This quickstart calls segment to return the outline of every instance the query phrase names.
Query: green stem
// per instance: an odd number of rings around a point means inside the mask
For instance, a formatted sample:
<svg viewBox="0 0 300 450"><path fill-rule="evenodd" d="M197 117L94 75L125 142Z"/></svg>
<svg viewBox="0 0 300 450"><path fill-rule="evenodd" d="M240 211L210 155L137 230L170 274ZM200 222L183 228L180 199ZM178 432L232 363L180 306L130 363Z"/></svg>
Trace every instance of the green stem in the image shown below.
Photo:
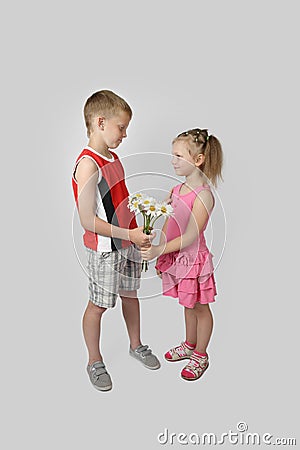
<svg viewBox="0 0 300 450"><path fill-rule="evenodd" d="M150 223L149 217L144 213L143 214L144 221L143 232L148 235L151 234ZM142 260L142 271L146 272L148 269L148 265L149 267L148 261L144 260Z"/></svg>
<svg viewBox="0 0 300 450"><path fill-rule="evenodd" d="M160 215L159 215L156 217L154 219L151 225L152 229L154 224L162 215L161 213Z"/></svg>

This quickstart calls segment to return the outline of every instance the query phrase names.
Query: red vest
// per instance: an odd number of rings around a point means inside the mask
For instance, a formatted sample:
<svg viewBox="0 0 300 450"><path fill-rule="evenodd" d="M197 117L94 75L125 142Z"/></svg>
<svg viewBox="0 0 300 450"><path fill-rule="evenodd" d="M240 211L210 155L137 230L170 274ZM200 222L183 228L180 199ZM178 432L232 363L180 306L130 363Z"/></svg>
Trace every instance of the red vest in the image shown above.
<svg viewBox="0 0 300 450"><path fill-rule="evenodd" d="M86 147L77 158L73 173L72 182L75 200L78 208L78 187L77 182L74 176L75 174L77 165L83 157L91 158L97 166L102 176L97 185L97 190L96 194L97 200L97 206L96 215L107 222L120 227L129 229L136 228L137 224L135 219L135 215L128 210L128 191L125 182L125 176L123 167L118 157L114 152L110 151L114 159L110 160L103 157L98 153L89 147ZM103 252L116 250L120 248L128 247L131 243L130 241L122 240L114 238L102 236L85 229L83 240L85 246L94 250Z"/></svg>

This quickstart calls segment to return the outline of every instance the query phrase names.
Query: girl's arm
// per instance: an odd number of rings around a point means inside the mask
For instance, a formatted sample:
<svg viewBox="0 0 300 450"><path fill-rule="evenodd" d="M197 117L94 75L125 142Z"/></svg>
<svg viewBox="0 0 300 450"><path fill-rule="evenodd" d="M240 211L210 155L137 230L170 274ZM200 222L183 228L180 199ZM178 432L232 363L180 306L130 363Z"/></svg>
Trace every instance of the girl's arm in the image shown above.
<svg viewBox="0 0 300 450"><path fill-rule="evenodd" d="M162 228L161 232L159 245L163 245L166 241L166 232L168 224L169 217L168 219L167 217ZM173 188L172 188L169 193L165 200L163 201L166 202L167 204L171 204L172 200Z"/></svg>
<svg viewBox="0 0 300 450"><path fill-rule="evenodd" d="M163 227L162 228L160 237L159 246L161 246L165 245L166 241L166 232L169 218L167 218L164 223ZM173 187L164 201L168 204L171 204L172 200ZM156 270L156 274L161 278L161 270L160 272L157 268ZM156 263L158 262L157 260Z"/></svg>
<svg viewBox="0 0 300 450"><path fill-rule="evenodd" d="M159 245L163 245L166 241L166 232L169 218L166 219L161 231L160 240Z"/></svg>
<svg viewBox="0 0 300 450"><path fill-rule="evenodd" d="M169 218L166 219L161 231L159 246L161 247L165 245L166 241L166 232ZM157 275L161 278L161 270L160 272L157 268L156 271Z"/></svg>
<svg viewBox="0 0 300 450"><path fill-rule="evenodd" d="M191 212L191 216L185 232L184 234L172 240L167 243L165 249L161 252L164 254L176 251L184 248L192 244L199 235L208 219L209 216L208 211L212 210L213 204L213 198L211 193L207 190L201 192L196 198Z"/></svg>
<svg viewBox="0 0 300 450"><path fill-rule="evenodd" d="M80 222L84 229L104 236L117 238L125 240L129 240L140 246L149 244L149 237L143 233L143 227L139 227L131 230L115 226L99 218L96 214L96 192L98 180L98 169L95 163L89 158L83 158L79 163L76 170L76 178L78 185L78 207Z"/></svg>
<svg viewBox="0 0 300 450"><path fill-rule="evenodd" d="M142 257L146 260L150 260L159 255L177 251L191 245L199 235L209 217L208 211L212 210L213 204L213 198L211 193L207 190L201 192L196 198L191 212L191 216L184 234L170 241L165 245L161 243L157 246L153 246L148 249L142 249Z"/></svg>

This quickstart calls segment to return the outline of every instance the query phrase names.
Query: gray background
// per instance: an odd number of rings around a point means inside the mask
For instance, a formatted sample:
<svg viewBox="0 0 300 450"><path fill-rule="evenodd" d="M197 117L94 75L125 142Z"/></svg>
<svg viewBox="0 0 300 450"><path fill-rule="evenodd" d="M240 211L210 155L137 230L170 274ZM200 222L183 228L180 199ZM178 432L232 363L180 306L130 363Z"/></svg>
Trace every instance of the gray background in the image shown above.
<svg viewBox="0 0 300 450"><path fill-rule="evenodd" d="M299 108L298 18L296 1L169 1L86 2L80 5L69 2L15 2L3 10L1 30L2 56L1 87L2 159L1 182L2 204L2 260L6 270L1 286L3 311L1 317L3 430L1 434L6 449L103 448L158 449L157 435L166 428L171 432L221 433L234 430L239 421L247 422L250 432L270 433L277 437L297 437L295 408L299 375L298 352L298 295L296 282L299 249L296 194L299 159L296 120ZM209 350L212 364L202 381L189 384L179 379L180 364L175 366L162 362L161 371L149 372L128 357L128 344L119 306L104 318L103 352L114 381L114 391L105 394L96 392L89 384L85 370L86 352L81 331L81 319L87 299L86 279L73 247L72 228L74 205L71 188L71 174L73 162L86 142L82 111L85 100L92 92L105 88L113 90L130 102L134 112L127 139L117 152L125 157L126 170L145 171L140 155L148 152L169 153L171 140L179 132L194 126L207 127L220 138L225 152L224 182L219 190L227 221L227 238L225 252L216 273L219 295L213 308L215 327ZM183 336L182 310L173 299L157 297L141 300L143 338L160 356ZM156 169L171 174L169 167L158 156ZM225 231L222 222L216 224L216 235Z"/></svg>

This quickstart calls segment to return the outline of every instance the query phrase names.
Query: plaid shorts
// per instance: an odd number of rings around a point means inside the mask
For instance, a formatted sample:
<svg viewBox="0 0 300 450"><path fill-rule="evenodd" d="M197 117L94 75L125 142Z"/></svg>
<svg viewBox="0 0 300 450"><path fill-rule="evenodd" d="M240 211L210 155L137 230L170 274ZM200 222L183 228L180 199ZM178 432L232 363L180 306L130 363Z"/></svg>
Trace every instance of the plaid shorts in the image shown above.
<svg viewBox="0 0 300 450"><path fill-rule="evenodd" d="M101 252L86 248L87 252L87 268L89 280L89 300L97 306L105 308L114 308L120 290L125 291L133 291L140 288L141 266L141 255L134 245L116 251L106 252Z"/></svg>

